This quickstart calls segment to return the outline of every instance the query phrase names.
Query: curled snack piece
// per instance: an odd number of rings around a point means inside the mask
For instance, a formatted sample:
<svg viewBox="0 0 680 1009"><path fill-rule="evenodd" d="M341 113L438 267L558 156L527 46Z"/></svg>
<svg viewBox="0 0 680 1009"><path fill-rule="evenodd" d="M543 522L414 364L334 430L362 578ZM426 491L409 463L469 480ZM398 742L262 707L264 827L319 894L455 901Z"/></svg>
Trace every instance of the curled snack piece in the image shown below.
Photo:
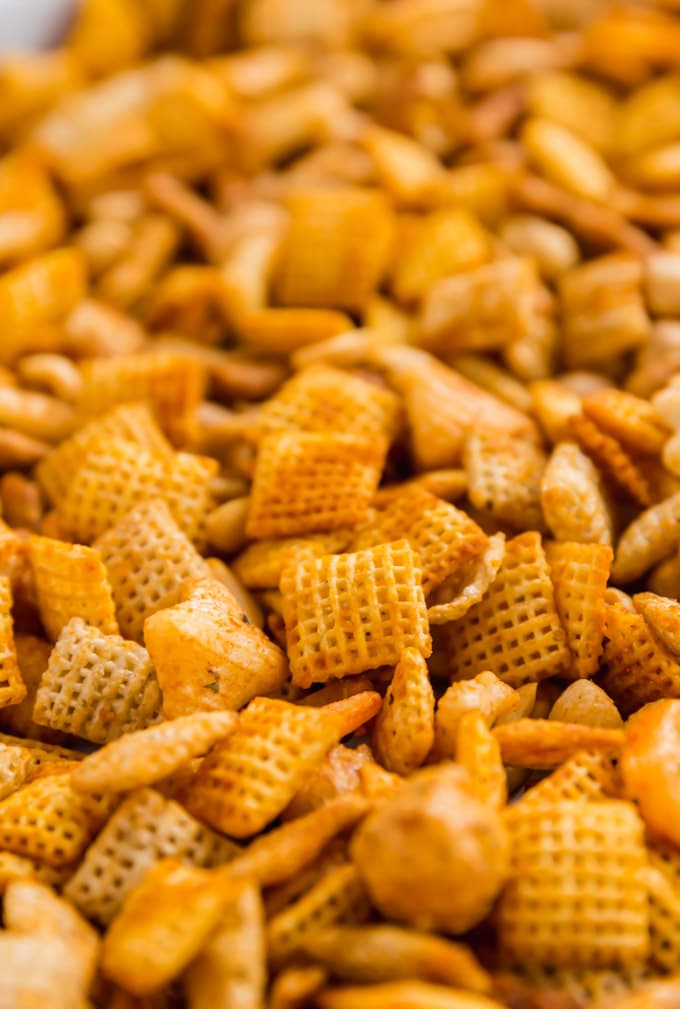
<svg viewBox="0 0 680 1009"><path fill-rule="evenodd" d="M643 615L654 634L673 655L680 656L680 603L676 600L650 592L636 594L633 598L633 604L636 610Z"/></svg>
<svg viewBox="0 0 680 1009"><path fill-rule="evenodd" d="M473 605L480 602L499 572L505 556L505 534L497 533L489 537L487 545L482 554L455 574L448 577L432 595L428 607L428 619L431 625L440 625L463 617Z"/></svg>
<svg viewBox="0 0 680 1009"><path fill-rule="evenodd" d="M405 775L409 774L423 763L432 746L434 738L434 697L425 660L415 648L405 650L396 667L394 675L376 719L372 740L377 757L388 770Z"/></svg>

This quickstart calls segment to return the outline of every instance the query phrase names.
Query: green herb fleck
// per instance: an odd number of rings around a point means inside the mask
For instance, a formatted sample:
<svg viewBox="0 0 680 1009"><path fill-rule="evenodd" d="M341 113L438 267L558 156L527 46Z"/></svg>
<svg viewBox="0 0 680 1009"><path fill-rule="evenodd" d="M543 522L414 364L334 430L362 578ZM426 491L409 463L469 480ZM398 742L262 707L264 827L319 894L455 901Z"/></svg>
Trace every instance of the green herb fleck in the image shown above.
<svg viewBox="0 0 680 1009"><path fill-rule="evenodd" d="M217 680L204 684L204 688L212 690L215 694L219 692L219 684Z"/></svg>

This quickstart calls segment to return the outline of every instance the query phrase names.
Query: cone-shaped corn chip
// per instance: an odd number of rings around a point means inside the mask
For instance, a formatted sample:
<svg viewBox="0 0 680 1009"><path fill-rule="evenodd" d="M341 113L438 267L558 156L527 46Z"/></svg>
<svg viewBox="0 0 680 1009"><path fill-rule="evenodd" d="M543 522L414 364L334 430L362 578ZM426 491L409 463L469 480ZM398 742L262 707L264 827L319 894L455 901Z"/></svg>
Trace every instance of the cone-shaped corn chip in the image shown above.
<svg viewBox="0 0 680 1009"><path fill-rule="evenodd" d="M41 619L49 637L55 642L72 617L79 617L89 625L97 628L105 634L117 634L118 628L111 592L103 562L97 551L89 547L37 536L32 536L28 544L29 557Z"/></svg>
<svg viewBox="0 0 680 1009"><path fill-rule="evenodd" d="M550 720L607 728L620 729L623 725L623 721L614 703L602 689L591 680L579 679L567 687L552 706L549 716Z"/></svg>
<svg viewBox="0 0 680 1009"><path fill-rule="evenodd" d="M619 441L604 432L585 415L575 415L569 418L569 430L582 449L611 480L635 502L644 507L648 507L652 502L652 492L644 473L628 453L623 448Z"/></svg>
<svg viewBox="0 0 680 1009"><path fill-rule="evenodd" d="M406 488L364 525L358 527L351 547L355 551L406 538L420 560L423 590L426 597L452 573L481 554L488 541L481 528L462 511L454 506L437 498L424 488L414 484Z"/></svg>
<svg viewBox="0 0 680 1009"><path fill-rule="evenodd" d="M544 472L541 484L541 505L546 522L556 539L599 543L610 545L612 541L612 518L602 491L601 482L598 472L591 460L574 442L560 442L554 449Z"/></svg>
<svg viewBox="0 0 680 1009"><path fill-rule="evenodd" d="M70 785L70 767L63 767L59 772L30 782L0 802L0 848L35 859L56 867L70 865L78 859L92 838L107 819L113 804L110 798L76 793Z"/></svg>
<svg viewBox="0 0 680 1009"><path fill-rule="evenodd" d="M278 262L275 280L275 293L278 303L287 306L332 307L353 311L362 309L373 294L386 268L392 239L392 217L385 197L376 191L347 188L330 188L304 191L292 195L287 202L291 219Z"/></svg>
<svg viewBox="0 0 680 1009"><path fill-rule="evenodd" d="M165 502L156 500L144 503L126 515L122 521L97 541L96 545L106 566L116 608L118 621L123 634L140 643L143 639L143 629L146 618L159 610L179 602L184 582L193 577L205 577L207 569L203 560L190 542L177 526Z"/></svg>
<svg viewBox="0 0 680 1009"><path fill-rule="evenodd" d="M294 683L300 686L356 674L384 665L396 664L405 648L416 647L425 657L431 653L431 644L418 561L406 539L357 552L319 558L302 558L287 565L282 573L281 586L291 672Z"/></svg>
<svg viewBox="0 0 680 1009"><path fill-rule="evenodd" d="M235 885L233 893L226 904L218 930L189 967L184 979L184 985L189 1009L214 1009L218 1006L246 1006L256 1009L264 1004L267 974L266 967L266 946L264 928L264 916L260 892L255 884L246 881Z"/></svg>
<svg viewBox="0 0 680 1009"><path fill-rule="evenodd" d="M235 729L238 717L232 712L209 712L189 715L136 732L128 733L85 758L78 766L72 778L73 787L80 791L102 793L126 791L162 780L194 757L204 754L218 741Z"/></svg>
<svg viewBox="0 0 680 1009"><path fill-rule="evenodd" d="M555 608L554 592L539 533L527 532L508 541L503 565L483 600L472 608L459 620L447 626L450 673L454 679L465 679L489 669L513 687L564 672L569 666L570 658L565 635Z"/></svg>
<svg viewBox="0 0 680 1009"><path fill-rule="evenodd" d="M572 801L593 802L608 798L622 798L622 784L613 758L605 754L592 751L583 750L568 759L549 775L543 778L539 783L528 789L522 797L522 802L533 802L558 803L562 801Z"/></svg>
<svg viewBox="0 0 680 1009"><path fill-rule="evenodd" d="M648 625L664 647L676 657L680 657L680 604L677 600L668 598L649 592L635 594L633 598L633 603L637 611L643 615Z"/></svg>
<svg viewBox="0 0 680 1009"><path fill-rule="evenodd" d="M401 656L375 722L372 738L372 743L377 759L389 770L406 776L422 764L430 751L434 738L434 697L425 660L415 648L408 648Z"/></svg>
<svg viewBox="0 0 680 1009"><path fill-rule="evenodd" d="M611 435L629 450L654 455L659 453L670 435L670 431L649 402L622 390L609 388L599 390L585 397L583 401L583 412L603 431Z"/></svg>
<svg viewBox="0 0 680 1009"><path fill-rule="evenodd" d="M680 541L680 492L652 506L637 517L623 532L618 543L612 568L612 577L617 584L624 584L637 579L651 567L671 554Z"/></svg>
<svg viewBox="0 0 680 1009"><path fill-rule="evenodd" d="M349 528L325 533L311 534L306 537L295 537L261 540L249 545L240 553L231 566L235 574L245 587L255 589L276 589L279 585L282 568L288 560L292 559L296 552L306 552L318 557L347 549L354 535L354 529Z"/></svg>
<svg viewBox="0 0 680 1009"><path fill-rule="evenodd" d="M283 431L267 435L261 442L258 453L246 530L248 535L254 538L298 535L310 532L325 531L353 525L363 519L380 480L387 443L380 437L371 439L342 433L324 433Z"/></svg>
<svg viewBox="0 0 680 1009"><path fill-rule="evenodd" d="M349 862L328 869L314 885L296 901L269 920L267 928L267 940L269 957L274 966L279 966L300 951L301 947L317 929L341 923L358 923L366 920L369 915L370 907L366 891L361 881L356 867Z"/></svg>
<svg viewBox="0 0 680 1009"><path fill-rule="evenodd" d="M500 432L482 431L471 434L466 440L464 452L464 464L468 479L468 495L472 504L482 512L486 511L492 516L520 530L543 527L543 517L541 505L541 483L547 460L545 455L540 448L528 441L504 436Z"/></svg>
<svg viewBox="0 0 680 1009"><path fill-rule="evenodd" d="M522 718L516 721L495 727L493 733L500 747L504 762L511 765L539 769L551 768L562 763L581 750L590 750L607 755L615 755L622 748L625 736L622 729L614 729L534 718Z"/></svg>
<svg viewBox="0 0 680 1009"><path fill-rule="evenodd" d="M151 351L147 353L125 355L121 357L94 359L83 366L84 385L80 405L83 416L88 418L99 415L121 402L144 401L149 403L162 429L174 444L181 445L193 438L196 426L196 410L203 394L204 370L197 358L179 353Z"/></svg>
<svg viewBox="0 0 680 1009"><path fill-rule="evenodd" d="M101 965L102 972L130 992L139 996L153 993L178 976L200 951L223 917L230 895L230 887L223 878L207 871L185 865L175 859L166 858L150 869L139 884L129 892L120 911L109 928L104 940Z"/></svg>
<svg viewBox="0 0 680 1009"><path fill-rule="evenodd" d="M520 706L520 698L519 693L491 672L484 672L471 679L463 680L452 684L438 700L435 718L435 752L440 759L455 759L458 729L462 716L468 712L481 712L487 725L491 725L504 714L510 714Z"/></svg>
<svg viewBox="0 0 680 1009"><path fill-rule="evenodd" d="M156 670L163 698L163 711L168 719L199 711L226 709L237 710L255 696L272 694L281 688L287 673L285 655L261 630L252 624L231 592L215 579L189 581L184 588L182 602L153 614L145 621L145 641Z"/></svg>
<svg viewBox="0 0 680 1009"><path fill-rule="evenodd" d="M625 716L630 714L646 703L664 698L680 698L680 663L654 636L643 616L635 612L631 613L622 607L607 605L605 612L605 645L603 657L604 673L600 683Z"/></svg>
<svg viewBox="0 0 680 1009"><path fill-rule="evenodd" d="M178 804L149 789L141 789L126 798L85 853L83 860L65 887L65 896L85 915L101 924L107 925L118 912L127 893L140 883L148 869L165 857L177 858L191 865L210 867L229 861L237 852L236 846L197 821Z"/></svg>
<svg viewBox="0 0 680 1009"><path fill-rule="evenodd" d="M148 655L143 648L116 635L107 635L74 617L65 627L54 648L36 696L34 718L36 722L100 743L108 742L128 732L143 728L158 719L160 705L160 692L157 679Z"/></svg>
<svg viewBox="0 0 680 1009"><path fill-rule="evenodd" d="M375 713L377 706L365 707L356 697L321 709L297 707L286 702L257 697L242 713L237 730L228 738L217 745L204 761L185 792L186 806L195 815L217 829L237 838L250 836L269 824L286 806L310 772L332 746ZM357 713L347 720L344 711ZM379 698L369 693L366 698Z"/></svg>
<svg viewBox="0 0 680 1009"><path fill-rule="evenodd" d="M499 808L503 806L507 800L507 790L506 777L498 741L489 728L481 711L468 711L461 716L456 737L456 762L466 770L474 782L478 794L481 800Z"/></svg>
<svg viewBox="0 0 680 1009"><path fill-rule="evenodd" d="M567 639L572 658L569 674L572 678L589 677L594 675L597 671L603 646L605 593L613 555L610 547L594 543L557 542L546 544L546 554L555 591L555 603L559 617L567 635Z"/></svg>
<svg viewBox="0 0 680 1009"><path fill-rule="evenodd" d="M12 612L12 593L9 578L0 575L0 707L18 703L22 701L26 695L26 687L23 681L18 663L14 638Z"/></svg>
<svg viewBox="0 0 680 1009"><path fill-rule="evenodd" d="M501 947L509 958L556 966L622 966L644 961L649 950L647 898L644 871L646 858L642 824L632 804L614 800L595 802L557 802L519 803L508 811L507 819L512 841L512 874L500 901L498 923Z"/></svg>

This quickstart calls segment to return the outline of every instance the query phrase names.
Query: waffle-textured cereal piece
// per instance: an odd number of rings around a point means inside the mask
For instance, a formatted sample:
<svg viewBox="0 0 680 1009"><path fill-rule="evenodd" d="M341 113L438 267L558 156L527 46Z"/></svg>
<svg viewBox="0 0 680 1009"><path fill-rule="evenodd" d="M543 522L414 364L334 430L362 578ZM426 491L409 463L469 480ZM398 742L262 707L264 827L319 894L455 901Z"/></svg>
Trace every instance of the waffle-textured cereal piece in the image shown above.
<svg viewBox="0 0 680 1009"><path fill-rule="evenodd" d="M193 577L206 577L206 564L192 544L178 527L164 501L154 500L143 503L129 513L95 543L106 567L116 609L117 619L123 635L141 643L145 619L159 610L179 602L184 583Z"/></svg>
<svg viewBox="0 0 680 1009"><path fill-rule="evenodd" d="M128 893L118 914L111 924L103 942L101 965L102 973L139 997L152 993L177 977L198 954L222 918L230 893L230 887L225 879L172 858L165 858L149 869L139 884Z"/></svg>
<svg viewBox="0 0 680 1009"><path fill-rule="evenodd" d="M605 644L603 656L604 672L600 684L612 698L624 715L630 714L649 702L665 698L680 698L680 663L655 637L643 616L636 612L631 612L618 605L607 605L605 612Z"/></svg>
<svg viewBox="0 0 680 1009"><path fill-rule="evenodd" d="M188 581L182 590L182 601L147 617L144 628L145 643L155 667L163 699L163 712L168 719L193 712L226 709L238 710L255 696L272 694L281 689L288 672L285 654L259 628L252 624L233 594L216 579Z"/></svg>
<svg viewBox="0 0 680 1009"><path fill-rule="evenodd" d="M294 683L305 688L313 683L356 674L385 665L396 664L406 648L414 647L426 657L432 652L418 559L405 539L361 551L319 558L303 557L289 564L283 571L280 583L291 673Z"/></svg>
<svg viewBox="0 0 680 1009"><path fill-rule="evenodd" d="M611 388L604 388L585 396L582 402L583 412L601 429L616 439L629 450L646 454L655 455L659 454L670 435L670 430L659 416L656 410L648 401L623 390Z"/></svg>
<svg viewBox="0 0 680 1009"><path fill-rule="evenodd" d="M244 586L251 589L274 589L278 588L283 567L296 553L307 553L317 557L342 551L348 547L354 536L354 530L350 527L325 533L311 534L305 537L286 537L278 539L264 539L250 544L239 554L231 565L233 572Z"/></svg>
<svg viewBox="0 0 680 1009"><path fill-rule="evenodd" d="M227 710L188 715L134 732L127 733L86 757L74 770L71 783L76 790L97 793L123 792L161 781L194 757L204 754L218 741L235 729L237 722L236 714Z"/></svg>
<svg viewBox="0 0 680 1009"><path fill-rule="evenodd" d="M625 736L622 728L606 728L532 717L525 717L497 726L493 731L505 763L514 766L544 769L555 767L582 750L590 750L607 755L616 755L622 748Z"/></svg>
<svg viewBox="0 0 680 1009"><path fill-rule="evenodd" d="M511 960L556 966L578 966L589 967L626 966L644 961L649 951L647 891L644 873L646 859L642 823L632 805L616 799L593 802L565 801L518 803L506 813L511 838L512 866L510 879L500 899L498 914L498 934L502 952Z"/></svg>
<svg viewBox="0 0 680 1009"><path fill-rule="evenodd" d="M660 970L677 973L680 963L680 888L671 876L667 875L653 862L647 870L646 878L649 894L650 958Z"/></svg>
<svg viewBox="0 0 680 1009"><path fill-rule="evenodd" d="M247 880L236 885L225 907L219 928L187 970L184 981L187 997L192 1009L212 1009L219 1005L263 1005L267 978L266 943L262 898L257 885Z"/></svg>
<svg viewBox="0 0 680 1009"><path fill-rule="evenodd" d="M573 442L563 441L556 445L547 463L541 482L541 502L544 518L554 537L558 540L601 543L610 546L613 538L613 521L603 490L598 470L588 456Z"/></svg>
<svg viewBox="0 0 680 1009"><path fill-rule="evenodd" d="M606 433L584 414L569 417L569 430L583 450L616 485L642 507L649 507L652 502L652 491L643 472L617 439Z"/></svg>
<svg viewBox="0 0 680 1009"><path fill-rule="evenodd" d="M566 541L546 543L546 554L554 587L556 608L565 631L572 658L569 674L572 678L592 677L597 671L603 646L605 595L613 554L609 546L596 543L578 543Z"/></svg>
<svg viewBox="0 0 680 1009"><path fill-rule="evenodd" d="M90 543L116 525L127 513L145 500L164 498L180 527L190 539L200 543L203 535L202 525L206 515L214 506L210 481L217 475L218 465L215 459L178 452L169 458L157 456L127 440L106 437L91 443L89 453L75 473L63 497L57 502L56 511L60 529L73 539Z"/></svg>
<svg viewBox="0 0 680 1009"><path fill-rule="evenodd" d="M412 484L357 529L351 545L354 552L405 538L419 558L421 569L423 590L426 598L451 574L480 555L489 541L480 527L464 512L453 505L440 499L418 484Z"/></svg>
<svg viewBox="0 0 680 1009"><path fill-rule="evenodd" d="M527 532L507 541L504 561L497 577L480 603L474 606L460 619L447 626L449 662L449 671L453 679L466 679L486 670L493 672L506 682L515 687L550 676L560 674L569 668L570 656L565 635L555 607L554 591L539 532Z"/></svg>
<svg viewBox="0 0 680 1009"><path fill-rule="evenodd" d="M85 852L83 859L64 889L64 894L84 915L103 925L108 924L118 912L126 896L143 878L148 869L165 857L177 858L191 865L209 867L228 862L239 851L232 842L218 835L195 819L177 803L150 789L141 789L134 792L123 801Z"/></svg>
<svg viewBox="0 0 680 1009"><path fill-rule="evenodd" d="M664 647L676 657L680 656L680 602L652 592L644 592L633 595L633 603L637 611L642 614L654 634L660 641Z"/></svg>
<svg viewBox="0 0 680 1009"><path fill-rule="evenodd" d="M0 708L21 702L26 695L26 687L23 681L18 663L14 638L12 611L12 591L9 578L5 576L0 576Z"/></svg>
<svg viewBox="0 0 680 1009"><path fill-rule="evenodd" d="M82 618L88 625L96 627L105 634L116 634L118 630L111 590L101 556L91 547L33 535L28 543L28 554L34 581L37 600L42 623L51 641L56 641L67 623L74 617Z"/></svg>
<svg viewBox="0 0 680 1009"><path fill-rule="evenodd" d="M35 738L21 737L6 733L0 731L0 745L14 746L28 749L32 756L34 769L49 764L58 764L81 760L84 756L81 752Z"/></svg>
<svg viewBox="0 0 680 1009"><path fill-rule="evenodd" d="M292 194L286 202L291 218L278 261L274 283L275 298L279 304L286 306L331 307L354 311L363 309L380 282L388 263L393 233L392 216L385 196L378 191L338 187L310 189Z"/></svg>
<svg viewBox="0 0 680 1009"><path fill-rule="evenodd" d="M375 714L379 705L379 695L367 693L322 708L300 707L278 700L257 697L241 713L238 727L231 736L217 744L200 766L182 798L189 811L210 825L236 838L251 836L271 822L287 805L301 786L310 771L341 738ZM343 711L349 712L349 718L341 716Z"/></svg>
<svg viewBox="0 0 680 1009"><path fill-rule="evenodd" d="M258 427L263 431L286 429L332 433L339 431L364 437L386 436L389 440L396 433L401 411L398 397L392 392L351 373L320 364L307 367L292 377L264 404L258 420Z"/></svg>
<svg viewBox="0 0 680 1009"><path fill-rule="evenodd" d="M625 584L635 580L641 576L650 568L670 555L680 542L680 491L657 503L636 517L623 532L618 542L612 567L612 578L618 584Z"/></svg>
<svg viewBox="0 0 680 1009"><path fill-rule="evenodd" d="M78 618L74 618L66 625L55 646L37 692L33 718L37 723L68 732L95 743L106 743L128 732L146 727L158 718L161 698L157 679L147 652L134 642L126 641L117 635L107 635Z"/></svg>
<svg viewBox="0 0 680 1009"><path fill-rule="evenodd" d="M507 790L506 774L498 741L490 729L482 711L468 711L461 715L457 728L455 756L456 762L466 770L474 782L476 790L481 800L499 808L503 807L507 799Z"/></svg>
<svg viewBox="0 0 680 1009"><path fill-rule="evenodd" d="M394 674L375 722L372 737L372 746L378 760L389 770L406 776L422 764L430 751L434 740L434 696L425 659L417 649L411 647L405 650L395 668Z"/></svg>
<svg viewBox="0 0 680 1009"><path fill-rule="evenodd" d="M111 798L77 793L71 788L70 777L71 765L64 765L52 773L29 782L0 802L0 849L29 857L58 868L72 864L78 860L91 840L107 819L115 803Z"/></svg>
<svg viewBox="0 0 680 1009"><path fill-rule="evenodd" d="M369 914L370 908L367 894L355 865L346 863L328 869L314 885L296 901L271 918L267 926L267 941L269 957L274 964L279 966L297 952L302 944L318 929L343 923L350 924L365 921Z"/></svg>
<svg viewBox="0 0 680 1009"><path fill-rule="evenodd" d="M259 446L246 529L248 536L255 538L297 535L331 530L354 525L363 519L380 480L386 448L386 441L380 437L368 438L342 433L324 433L293 431L280 431L265 436Z"/></svg>
<svg viewBox="0 0 680 1009"><path fill-rule="evenodd" d="M124 439L156 455L171 458L172 450L146 403L124 403L81 427L69 438L59 444L36 466L36 477L51 502L57 502L66 491L82 462L90 453L94 445L101 444L103 440Z"/></svg>
<svg viewBox="0 0 680 1009"><path fill-rule="evenodd" d="M481 429L469 435L465 443L463 458L468 481L468 498L476 508L519 530L544 527L541 503L541 483L547 460L542 450L532 442Z"/></svg>
<svg viewBox="0 0 680 1009"><path fill-rule="evenodd" d="M461 618L472 606L481 601L498 574L504 559L506 538L504 533L496 533L489 537L485 548L479 556L448 577L433 593L428 602L428 618L430 626L444 624Z"/></svg>
<svg viewBox="0 0 680 1009"><path fill-rule="evenodd" d="M582 750L566 760L550 774L546 776L526 791L522 797L522 802L534 802L557 803L563 801L595 802L608 798L623 798L622 784L615 759L606 754L592 750Z"/></svg>
<svg viewBox="0 0 680 1009"><path fill-rule="evenodd" d="M96 358L83 365L83 390L79 405L82 416L87 419L100 415L122 402L147 402L151 407L162 430L175 445L181 445L192 439L196 429L196 410L203 396L205 376L203 366L197 358L188 354L152 351L109 358Z"/></svg>

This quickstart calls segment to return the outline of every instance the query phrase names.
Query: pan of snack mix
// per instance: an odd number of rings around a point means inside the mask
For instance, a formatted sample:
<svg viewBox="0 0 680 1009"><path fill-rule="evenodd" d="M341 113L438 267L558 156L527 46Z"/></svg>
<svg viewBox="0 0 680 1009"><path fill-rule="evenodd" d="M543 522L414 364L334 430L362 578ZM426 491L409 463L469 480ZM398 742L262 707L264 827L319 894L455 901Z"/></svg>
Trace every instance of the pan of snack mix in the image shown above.
<svg viewBox="0 0 680 1009"><path fill-rule="evenodd" d="M64 4L0 6L0 215L0 1009L680 1009L680 2L663 0L83 0L63 33Z"/></svg>

